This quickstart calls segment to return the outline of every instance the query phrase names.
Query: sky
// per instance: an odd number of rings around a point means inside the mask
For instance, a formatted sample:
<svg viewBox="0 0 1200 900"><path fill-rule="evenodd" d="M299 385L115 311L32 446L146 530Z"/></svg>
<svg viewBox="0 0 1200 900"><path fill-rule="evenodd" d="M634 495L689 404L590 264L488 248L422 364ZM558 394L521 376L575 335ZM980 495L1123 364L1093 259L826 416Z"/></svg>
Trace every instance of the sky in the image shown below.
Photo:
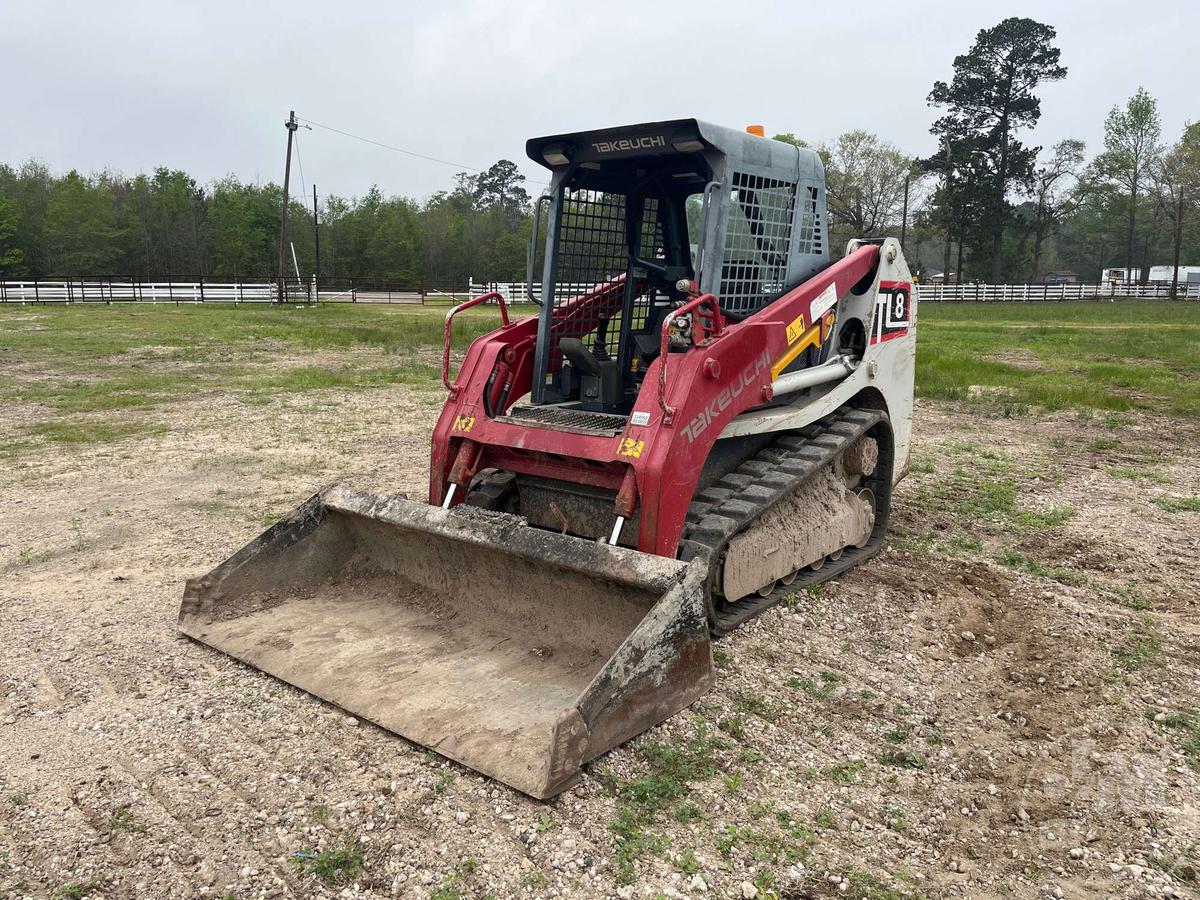
<svg viewBox="0 0 1200 900"><path fill-rule="evenodd" d="M928 128L935 115L925 99L935 79L950 80L953 57L968 50L977 32L1007 16L1028 16L1056 27L1067 79L1041 87L1043 120L1025 142L1048 147L1066 136L1084 139L1091 155L1101 147L1105 114L1142 85L1158 100L1165 138L1175 140L1186 122L1200 119L1200 60L1195 53L1196 0L981 2L808 2L804 0L658 0L589 2L501 0L228 2L0 0L0 163L37 158L55 170L149 172L158 165L183 169L204 183L231 174L251 183L282 180L287 114L454 164L423 160L315 127L298 131L301 167L294 167L294 189L357 196L377 183L384 192L421 198L452 185L454 173L512 158L531 180L545 180L544 171L524 157L524 141L530 136L690 116L733 127L763 123L768 133L793 132L814 144L855 128L868 129L916 156L934 149Z"/></svg>

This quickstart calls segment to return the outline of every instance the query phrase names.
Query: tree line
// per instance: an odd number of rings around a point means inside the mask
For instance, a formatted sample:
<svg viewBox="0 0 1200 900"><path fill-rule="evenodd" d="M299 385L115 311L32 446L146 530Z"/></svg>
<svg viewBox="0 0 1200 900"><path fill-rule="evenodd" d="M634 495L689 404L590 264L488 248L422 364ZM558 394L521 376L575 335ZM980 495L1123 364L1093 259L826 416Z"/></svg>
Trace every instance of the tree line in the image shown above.
<svg viewBox="0 0 1200 900"><path fill-rule="evenodd" d="M1084 141L1068 137L1047 148L1025 145L1021 136L1041 120L1038 85L1066 78L1052 26L1016 16L979 32L970 50L954 59L952 80L935 82L927 100L940 114L930 128L938 147L928 158L912 158L872 133L857 131L816 147L826 164L827 194L835 250L851 237L898 233L901 229L907 186L909 218L907 249L910 265L926 276L945 272L949 280L1007 283L1036 282L1053 272L1076 274L1082 280L1097 281L1108 268L1136 269L1143 284L1152 265L1200 264L1200 123L1189 124L1174 138L1164 135L1155 99L1141 86L1106 115L1102 147L1090 159ZM794 134L784 133L775 138L803 144Z"/></svg>
<svg viewBox="0 0 1200 900"><path fill-rule="evenodd" d="M1096 279L1106 267L1138 268L1145 283L1151 265L1178 264L1183 255L1200 264L1200 125L1190 124L1173 140L1163 134L1156 101L1143 87L1111 109L1105 121L1102 147L1089 161L1083 140L1066 139L1047 149L1026 146L1019 135L1037 125L1041 114L1037 86L1066 78L1052 27L1026 18L1008 18L992 28L980 30L970 51L955 58L951 82L936 82L927 100L943 112L930 129L938 140L938 150L918 166L934 180L930 202L922 209L919 223L940 233L944 246L943 270L951 272L951 248L956 248L953 270L961 276L997 282L1031 280L1058 266Z"/></svg>
<svg viewBox="0 0 1200 900"><path fill-rule="evenodd" d="M1024 137L1042 118L1038 87L1067 78L1052 26L1015 16L979 32L971 48L953 60L950 81L936 81L926 100L938 113L930 129L938 144L933 154L920 159L867 130L854 130L814 147L825 163L831 244L837 254L850 238L896 235L904 228L910 265L923 277L1019 283L1066 271L1092 282L1111 266L1137 269L1145 282L1151 265L1200 264L1200 123L1187 125L1179 135L1164 135L1155 99L1142 88L1113 106L1105 121L1103 143L1091 157L1082 139L1065 139L1048 148L1027 145ZM273 277L277 259L282 191L276 184L247 184L231 176L203 186L183 171L162 168L130 178L115 172L55 175L36 160L16 167L0 165L0 275L130 275L145 279L207 277ZM319 211L321 276L460 287L466 282L522 279L534 210L522 176L513 162L502 159L480 174L457 174L452 188L421 201L372 189L359 198L326 197ZM312 210L298 197L289 205L290 235L304 278L317 269ZM782 132L775 138L806 146L802 137Z"/></svg>
<svg viewBox="0 0 1200 900"><path fill-rule="evenodd" d="M111 171L85 176L74 170L58 177L38 161L29 161L18 167L0 165L0 273L1 277L118 276L151 280L213 278L273 280L277 266L282 190L278 184L246 184L233 175L203 186L185 172L163 168L131 178ZM325 197L318 208L321 277L461 288L470 277L494 279L524 272L531 221L531 200L515 164L503 159L479 174L458 174L452 189L436 193L424 202L401 196L386 196L375 186L359 198ZM289 204L289 237L305 280L317 269L313 209L294 197Z"/></svg>

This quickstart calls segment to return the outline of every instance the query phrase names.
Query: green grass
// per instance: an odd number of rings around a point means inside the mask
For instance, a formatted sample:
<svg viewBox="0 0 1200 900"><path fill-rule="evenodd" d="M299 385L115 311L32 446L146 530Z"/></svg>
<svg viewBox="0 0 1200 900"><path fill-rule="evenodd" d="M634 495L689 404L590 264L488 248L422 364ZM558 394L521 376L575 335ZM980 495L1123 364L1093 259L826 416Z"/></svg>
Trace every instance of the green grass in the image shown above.
<svg viewBox="0 0 1200 900"><path fill-rule="evenodd" d="M121 806L115 810L109 821L109 828L114 831L121 830L127 831L133 833L144 833L146 830L146 826L138 822L133 816L132 812L128 806Z"/></svg>
<svg viewBox="0 0 1200 900"><path fill-rule="evenodd" d="M1200 512L1200 494L1184 497L1154 497L1152 501L1166 512Z"/></svg>
<svg viewBox="0 0 1200 900"><path fill-rule="evenodd" d="M744 855L757 863L772 862L785 862L791 864L805 860L809 854L806 846L812 833L800 828L793 829L794 833L779 833L774 830L761 830L749 825L740 826L728 825L717 835L714 844L721 856L728 860L733 858L735 854Z"/></svg>
<svg viewBox="0 0 1200 900"><path fill-rule="evenodd" d="M818 701L825 702L831 699L839 685L845 681L845 676L835 672L821 672L816 680L794 676L789 677L786 683L788 687L799 689L809 696Z"/></svg>
<svg viewBox="0 0 1200 900"><path fill-rule="evenodd" d="M1161 657L1163 642L1162 637L1156 634L1143 634L1136 637L1131 644L1115 653L1118 668L1127 673L1135 672L1157 662Z"/></svg>
<svg viewBox="0 0 1200 900"><path fill-rule="evenodd" d="M26 431L31 435L54 443L73 445L111 442L137 436L161 434L167 431L165 426L142 422L96 422L50 421L31 426Z"/></svg>
<svg viewBox="0 0 1200 900"><path fill-rule="evenodd" d="M746 714L754 716L767 722L776 722L786 713L786 705L781 701L766 700L758 694L742 696L735 701L735 705Z"/></svg>
<svg viewBox="0 0 1200 900"><path fill-rule="evenodd" d="M878 758L881 763L899 768L922 770L927 767L927 758L919 752L899 749L887 749L878 754Z"/></svg>
<svg viewBox="0 0 1200 900"><path fill-rule="evenodd" d="M331 848L317 853L307 853L303 851L295 857L296 863L302 871L311 872L326 883L345 883L360 873L363 867L363 857L361 852L353 846L346 845Z"/></svg>
<svg viewBox="0 0 1200 900"><path fill-rule="evenodd" d="M154 409L217 392L229 392L250 405L267 404L276 396L315 391L349 391L402 383L440 395L440 368L435 362L441 347L444 309L330 306L310 308L273 308L115 305L110 307L0 307L0 403L33 407L28 423L0 436L0 460L18 460L48 445L92 445L150 436L167 429L144 418ZM455 321L453 346L459 351L500 322L496 310L470 310ZM303 364L315 352L325 352L334 362ZM352 362L340 359L355 351L367 351Z"/></svg>
<svg viewBox="0 0 1200 900"><path fill-rule="evenodd" d="M1156 411L1200 418L1200 394L1193 379L1200 371L1200 315L1188 304L1147 301L1125 301L1118 303L945 304L927 303L920 305L918 334L917 395L935 399L971 401L984 411L1001 415L1024 407L1046 410L1076 409L1101 412Z"/></svg>
<svg viewBox="0 0 1200 900"><path fill-rule="evenodd" d="M1036 560L1021 552L1010 548L1002 551L996 556L996 561L1002 565L1040 577L1050 579L1066 585L1078 586L1084 583L1084 577L1075 571L1062 567L1047 567Z"/></svg>
<svg viewBox="0 0 1200 900"><path fill-rule="evenodd" d="M1167 856L1152 858L1153 865L1169 876L1177 880L1194 885L1200 880L1200 866L1194 861L1183 861Z"/></svg>
<svg viewBox="0 0 1200 900"><path fill-rule="evenodd" d="M322 308L133 305L0 308L0 402L34 410L0 436L0 462L18 462L51 446L81 447L148 438L167 430L153 420L156 409L215 393L231 393L248 405L269 404L278 396L307 392L343 392L403 383L428 393L432 407L441 399L437 353L441 349L444 308L330 305ZM1130 422L1129 412L1152 411L1200 417L1200 391L1194 389L1200 366L1200 316L1186 304L1129 301L1115 304L924 304L920 314L917 392L922 397L965 401L986 415L1070 409L1115 430ZM1015 513L1015 474L998 455L954 497L959 511L979 519L1012 518ZM453 344L458 351L499 324L497 309L471 309L455 320ZM1200 496L1156 500L1168 512L1200 511ZM1092 441L1093 451L1114 450L1122 446L1116 435ZM914 473L935 473L935 460L922 456L913 460ZM954 483L962 477L939 462L936 471ZM316 352L325 358L306 362Z"/></svg>
<svg viewBox="0 0 1200 900"><path fill-rule="evenodd" d="M685 875L693 875L699 872L701 868L700 864L693 850L687 849L679 858L675 864L676 870Z"/></svg>
<svg viewBox="0 0 1200 900"><path fill-rule="evenodd" d="M1176 713L1164 714L1164 719L1160 723L1155 718L1158 714L1157 710L1148 707L1146 711L1146 719L1181 734L1179 746L1191 768L1200 773L1200 714L1192 713Z"/></svg>
<svg viewBox="0 0 1200 900"><path fill-rule="evenodd" d="M698 721L691 739L649 743L642 748L642 754L649 766L648 773L617 787L618 802L615 817L609 826L616 848L618 880L625 884L634 882L636 861L647 855L660 853L667 848L668 838L652 829L660 816L669 809L685 807L692 783L710 778L717 773L716 752L726 746L723 741L710 735L705 724Z"/></svg>
<svg viewBox="0 0 1200 900"><path fill-rule="evenodd" d="M719 668L730 668L733 664L733 657L728 653L722 650L716 649L712 649L712 656L714 665Z"/></svg>
<svg viewBox="0 0 1200 900"><path fill-rule="evenodd" d="M1112 467L1107 470L1114 477L1131 480L1145 480L1159 484L1168 484L1172 483L1172 479L1164 474L1150 470L1137 469L1118 467Z"/></svg>
<svg viewBox="0 0 1200 900"><path fill-rule="evenodd" d="M830 809L825 809L818 813L814 818L814 822L819 828L827 830L832 829L836 826L837 819L835 813Z"/></svg>
<svg viewBox="0 0 1200 900"><path fill-rule="evenodd" d="M839 784L849 785L858 783L860 774L866 770L867 764L861 760L848 760L848 761L834 764L826 768L824 772L830 779Z"/></svg>
<svg viewBox="0 0 1200 900"><path fill-rule="evenodd" d="M1039 510L1019 512L1016 516L1017 523L1027 529L1043 530L1057 528L1075 516L1075 510L1068 506L1062 506Z"/></svg>
<svg viewBox="0 0 1200 900"><path fill-rule="evenodd" d="M96 307L0 307L1 346L17 359L65 354L94 358L141 352L161 361L180 363L210 361L233 347L244 355L259 355L268 358L280 352L371 347L397 353L430 346L441 347L445 309L331 305L311 308L139 305ZM462 349L475 337L500 325L498 309L469 310L455 318L453 335L455 347Z"/></svg>
<svg viewBox="0 0 1200 900"><path fill-rule="evenodd" d="M246 363L268 363L282 354L368 348L399 354L441 346L444 308L332 305L308 308L130 305L95 307L0 307L0 348L9 364L63 362L64 384L47 385L6 379L0 385L6 395L17 391L34 399L49 399L63 411L144 406L210 377L220 381L237 375ZM920 309L917 390L922 397L969 400L972 386L1000 390L1006 399L999 401L986 392L973 400L984 407L1025 406L1047 409L1073 408L1109 412L1158 409L1189 416L1200 416L1200 395L1191 379L1200 371L1200 317L1186 304L1128 301L1119 303L955 304L924 303ZM454 321L454 344L458 350L499 323L497 309L468 310ZM110 378L81 377L106 369ZM914 468L926 472L929 460L917 460ZM163 371L145 370L156 363Z"/></svg>
<svg viewBox="0 0 1200 900"><path fill-rule="evenodd" d="M869 873L853 869L845 876L850 888L842 895L857 900L921 900L925 895L916 889L906 885L892 887ZM903 877L902 872L897 872L896 878Z"/></svg>
<svg viewBox="0 0 1200 900"><path fill-rule="evenodd" d="M95 877L85 882L74 882L59 887L51 896L65 900L80 900L102 890L104 883L103 879Z"/></svg>

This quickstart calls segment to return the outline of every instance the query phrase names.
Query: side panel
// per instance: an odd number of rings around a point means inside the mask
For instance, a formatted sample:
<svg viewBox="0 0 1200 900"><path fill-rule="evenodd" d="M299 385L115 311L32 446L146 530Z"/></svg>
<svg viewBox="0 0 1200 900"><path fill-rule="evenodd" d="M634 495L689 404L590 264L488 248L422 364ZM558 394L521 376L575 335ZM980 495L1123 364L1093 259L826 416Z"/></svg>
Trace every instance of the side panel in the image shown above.
<svg viewBox="0 0 1200 900"><path fill-rule="evenodd" d="M435 430L430 482L430 502L440 503L448 487L451 466L461 447L471 447L475 470L500 461L510 471L547 474L563 480L612 488L632 469L638 517L638 547L643 551L673 558L697 480L716 440L737 416L771 398L772 366L836 303L839 319L853 306L869 322L876 292L852 293L853 288L875 272L880 253L879 245L863 245L759 312L699 346L654 360L624 432L611 437L520 425L486 416L481 398L503 350L527 335L533 320L522 321L478 340L468 353L459 376L457 395L448 401ZM657 387L661 367L666 367L666 405L675 411L668 421L660 404ZM892 339L870 352L884 353L905 343Z"/></svg>
<svg viewBox="0 0 1200 900"><path fill-rule="evenodd" d="M795 402L787 406L747 413L734 419L722 432L721 438L801 428L827 415L858 397L875 393L882 401L894 429L896 460L895 475L897 481L908 472L911 442L918 306L909 271L896 240L884 241L878 273L871 290L860 296L843 298L838 319L844 327L849 317L856 316L863 320L865 332L870 335L864 362L848 378L797 395ZM897 295L906 293L907 318L903 315L905 306L897 307Z"/></svg>

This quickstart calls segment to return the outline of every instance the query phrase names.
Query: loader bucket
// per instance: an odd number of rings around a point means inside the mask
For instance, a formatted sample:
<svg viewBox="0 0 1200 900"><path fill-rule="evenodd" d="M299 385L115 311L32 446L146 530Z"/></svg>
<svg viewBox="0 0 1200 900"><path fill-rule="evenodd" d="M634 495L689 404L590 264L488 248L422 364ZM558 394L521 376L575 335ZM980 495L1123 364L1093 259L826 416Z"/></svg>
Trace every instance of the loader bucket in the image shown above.
<svg viewBox="0 0 1200 900"><path fill-rule="evenodd" d="M355 493L342 483L321 491L207 575L188 580L180 612L179 631L375 723L540 799L555 795L573 782L584 763L685 707L708 690L714 680L704 597L706 573L699 561L682 562L536 529L514 516L462 506L449 511L402 498Z"/></svg>

